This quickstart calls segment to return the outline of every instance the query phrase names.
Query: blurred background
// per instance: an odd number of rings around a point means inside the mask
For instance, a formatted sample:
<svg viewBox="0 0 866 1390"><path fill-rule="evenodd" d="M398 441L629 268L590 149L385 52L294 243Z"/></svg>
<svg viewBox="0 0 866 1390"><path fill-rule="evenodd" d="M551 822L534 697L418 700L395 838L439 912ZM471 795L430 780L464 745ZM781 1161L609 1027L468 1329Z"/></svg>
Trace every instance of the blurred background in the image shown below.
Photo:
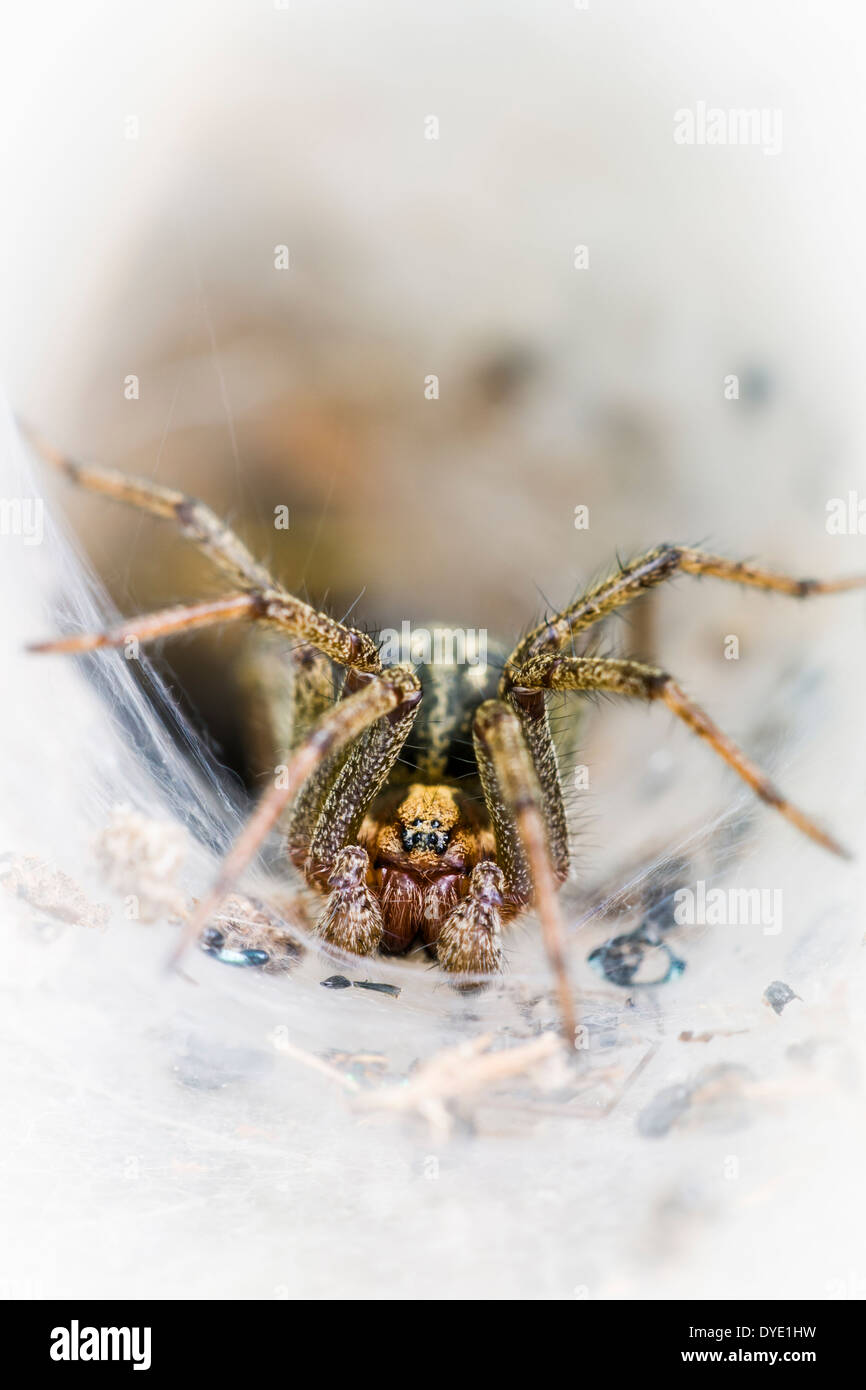
<svg viewBox="0 0 866 1390"><path fill-rule="evenodd" d="M46 4L8 20L1 79L7 211L0 229L1 364L9 406L63 451L185 488L211 503L294 591L372 629L439 619L510 639L621 556L669 539L700 544L804 576L866 569L862 533L828 534L828 501L866 490L863 463L863 20L853 2L670 0L655 8L624 0L342 4L295 0ZM660 596L649 621L619 628L620 644L663 659L732 734L784 771L783 781L851 841L861 834L865 780L860 765L863 604L851 596L805 607L688 579ZM731 781L659 715L613 707L587 731L592 787L591 876L611 873L652 834L658 849L733 802ZM81 543L109 599L125 614L221 592L215 572L163 525L76 491L35 465L33 485ZM240 767L233 661L240 635L230 631L172 642L154 662L221 762ZM48 635L68 571L49 572L38 549L7 549L9 632ZM677 143L678 113L700 105L771 112L778 139L767 145ZM41 743L10 726L8 835L17 848L37 850L41 816L22 791ZM601 1234L592 1296L639 1296L652 1285L653 1261L637 1241L626 1278ZM689 1182L665 1202L662 1166L644 1175L659 1221L690 1224ZM500 1291L568 1298L567 1276L546 1266L543 1277L498 1274ZM834 890L836 868L807 860L809 933ZM9 700L38 707L35 684L9 658ZM668 1290L691 1289L701 1252L671 1274ZM734 1287L733 1245L717 1271L705 1289ZM798 850L776 834L795 897ZM851 944L850 885L839 939ZM274 528L275 508L289 507L289 530ZM739 638L739 660L723 657L728 635ZM22 616L31 586L44 604Z"/></svg>
<svg viewBox="0 0 866 1390"><path fill-rule="evenodd" d="M64 449L187 488L230 517L287 584L374 628L438 618L508 636L563 601L615 556L667 539L700 541L797 569L838 569L856 561L857 538L827 540L824 509L834 475L855 486L861 326L848 310L863 276L855 201L862 192L853 9L830 4L818 25L781 4L578 5L509 3L435 6L188 2L180 7L49 6L44 22L23 16L6 56L8 172L14 211L4 231L5 370L16 409ZM64 489L62 500L117 604L127 612L215 591L211 568L153 523ZM698 104L780 112L779 149L675 144L675 112ZM209 722L222 716L208 695L240 636L176 643L167 659ZM732 597L703 593L690 605L690 652ZM274 530L274 507L289 506L289 530ZM575 507L589 507L589 529L575 529Z"/></svg>

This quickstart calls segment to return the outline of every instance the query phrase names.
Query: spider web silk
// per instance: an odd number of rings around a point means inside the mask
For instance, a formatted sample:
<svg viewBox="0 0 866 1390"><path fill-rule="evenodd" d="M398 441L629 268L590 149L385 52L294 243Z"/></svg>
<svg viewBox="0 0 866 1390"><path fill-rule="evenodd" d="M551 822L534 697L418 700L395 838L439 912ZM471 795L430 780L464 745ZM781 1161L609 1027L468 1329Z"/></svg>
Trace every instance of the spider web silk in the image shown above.
<svg viewBox="0 0 866 1390"><path fill-rule="evenodd" d="M754 843L710 852L712 883L783 888L787 917L780 935L687 928L676 941L689 966L675 985L626 998L585 965L588 951L614 929L591 898L569 897L570 955L600 1083L575 1107L566 1078L545 1097L519 1077L485 1103L460 1108L448 1140L410 1117L359 1118L330 1077L298 1062L287 1046L330 1063L351 1054L355 1076L405 1085L414 1065L483 1031L510 1045L554 1022L538 933L527 923L509 941L510 972L501 988L461 1000L430 970L377 961L356 974L400 986L401 996L320 987L328 968L314 952L288 977L233 971L192 952L182 977L161 970L176 926L128 920L93 859L92 842L118 803L184 832L188 850L178 882L186 894L200 893L243 814L236 792L189 727L173 739L154 709L171 700L152 672L150 700L118 653L86 663L24 654L23 645L64 625L91 628L111 616L103 594L59 524L62 490L27 456L7 411L1 422L5 497L46 497L42 545L5 536L0 551L4 613L2 864L28 857L67 877L71 921L7 889L2 898L3 1195L6 1262L0 1285L7 1296L380 1296L403 1292L410 1267L413 1297L475 1296L480 1278L489 1296L630 1297L643 1292L650 1269L658 1295L692 1292L697 1260L705 1295L741 1292L835 1296L858 1278L861 1236L841 1218L859 1184L863 1047L859 909L863 868L840 868L794 842L786 827L765 826ZM825 806L853 848L863 848L863 754L855 679L864 659L837 630L813 658L825 673L818 687L799 690L801 715L785 743L785 776L807 805ZM673 733L675 774L664 789L600 794L599 816L631 816L636 866L619 888L651 878L684 851L719 840L732 798L714 818L704 798L715 787L701 754ZM662 823L668 803L684 815L682 834L642 861L639 843ZM634 764L658 744L658 731L633 723L627 748ZM764 1001L764 989L780 978L798 995L778 1016ZM88 922L71 884L108 919ZM744 1276L742 1249L760 1255Z"/></svg>

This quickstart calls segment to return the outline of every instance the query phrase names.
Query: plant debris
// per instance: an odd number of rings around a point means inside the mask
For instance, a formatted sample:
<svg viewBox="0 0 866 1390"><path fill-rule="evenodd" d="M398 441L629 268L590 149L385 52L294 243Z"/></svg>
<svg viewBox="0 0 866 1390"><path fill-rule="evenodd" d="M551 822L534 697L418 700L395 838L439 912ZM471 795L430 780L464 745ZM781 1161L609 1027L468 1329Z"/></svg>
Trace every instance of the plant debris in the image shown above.
<svg viewBox="0 0 866 1390"><path fill-rule="evenodd" d="M32 907L59 921L94 928L102 928L107 925L110 914L108 906L92 903L71 877L34 856L3 856L9 860L9 867L0 872L0 881L7 890L25 901Z"/></svg>

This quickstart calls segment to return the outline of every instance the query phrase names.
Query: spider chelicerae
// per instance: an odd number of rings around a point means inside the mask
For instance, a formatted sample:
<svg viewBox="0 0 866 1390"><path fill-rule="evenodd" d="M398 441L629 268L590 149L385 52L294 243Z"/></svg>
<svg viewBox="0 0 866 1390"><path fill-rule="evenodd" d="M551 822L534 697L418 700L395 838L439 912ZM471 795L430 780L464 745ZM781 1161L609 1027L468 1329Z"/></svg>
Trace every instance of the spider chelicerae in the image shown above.
<svg viewBox="0 0 866 1390"><path fill-rule="evenodd" d="M569 874L569 842L560 769L548 719L547 692L602 692L663 704L711 747L760 797L825 849L844 855L840 844L786 798L663 669L641 661L586 654L586 635L602 620L676 574L710 576L798 598L864 587L866 577L802 581L685 546L664 544L625 564L485 665L467 667L450 660L384 666L372 636L337 621L287 592L205 504L173 489L105 467L76 462L39 443L40 452L80 486L171 521L216 564L233 589L222 599L156 611L102 632L35 644L34 651L85 652L231 622L263 624L288 639L276 673L254 679L258 695L271 712L273 729L285 731L285 761L224 861L214 885L191 914L172 956L176 962L187 943L200 938L277 821L285 817L288 857L322 899L313 930L333 950L361 957L423 945L460 988L478 984L503 968L502 924L534 907L553 973L564 1033L574 1037L575 1011L568 977L558 890ZM346 674L335 702L333 668ZM286 950L285 939L274 933L272 950ZM472 749L470 774L466 774L466 748Z"/></svg>

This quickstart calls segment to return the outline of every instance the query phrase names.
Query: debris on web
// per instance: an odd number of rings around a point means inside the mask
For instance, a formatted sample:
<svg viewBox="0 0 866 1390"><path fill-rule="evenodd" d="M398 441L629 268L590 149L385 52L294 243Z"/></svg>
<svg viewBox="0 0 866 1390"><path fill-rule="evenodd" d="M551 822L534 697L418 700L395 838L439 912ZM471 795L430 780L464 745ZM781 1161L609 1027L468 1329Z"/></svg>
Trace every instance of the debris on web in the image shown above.
<svg viewBox="0 0 866 1390"><path fill-rule="evenodd" d="M137 910L130 915L143 922L154 922L165 918L178 920L184 913L184 897L176 884L188 855L188 837L183 827L174 821L155 819L134 811L127 803L114 806L105 827L93 838L93 852L105 885L121 896L135 902Z"/></svg>
<svg viewBox="0 0 866 1390"><path fill-rule="evenodd" d="M4 867L0 868L0 881L5 889L38 911L60 922L94 928L104 928L109 920L109 908L105 905L93 903L71 877L35 856L3 856Z"/></svg>

